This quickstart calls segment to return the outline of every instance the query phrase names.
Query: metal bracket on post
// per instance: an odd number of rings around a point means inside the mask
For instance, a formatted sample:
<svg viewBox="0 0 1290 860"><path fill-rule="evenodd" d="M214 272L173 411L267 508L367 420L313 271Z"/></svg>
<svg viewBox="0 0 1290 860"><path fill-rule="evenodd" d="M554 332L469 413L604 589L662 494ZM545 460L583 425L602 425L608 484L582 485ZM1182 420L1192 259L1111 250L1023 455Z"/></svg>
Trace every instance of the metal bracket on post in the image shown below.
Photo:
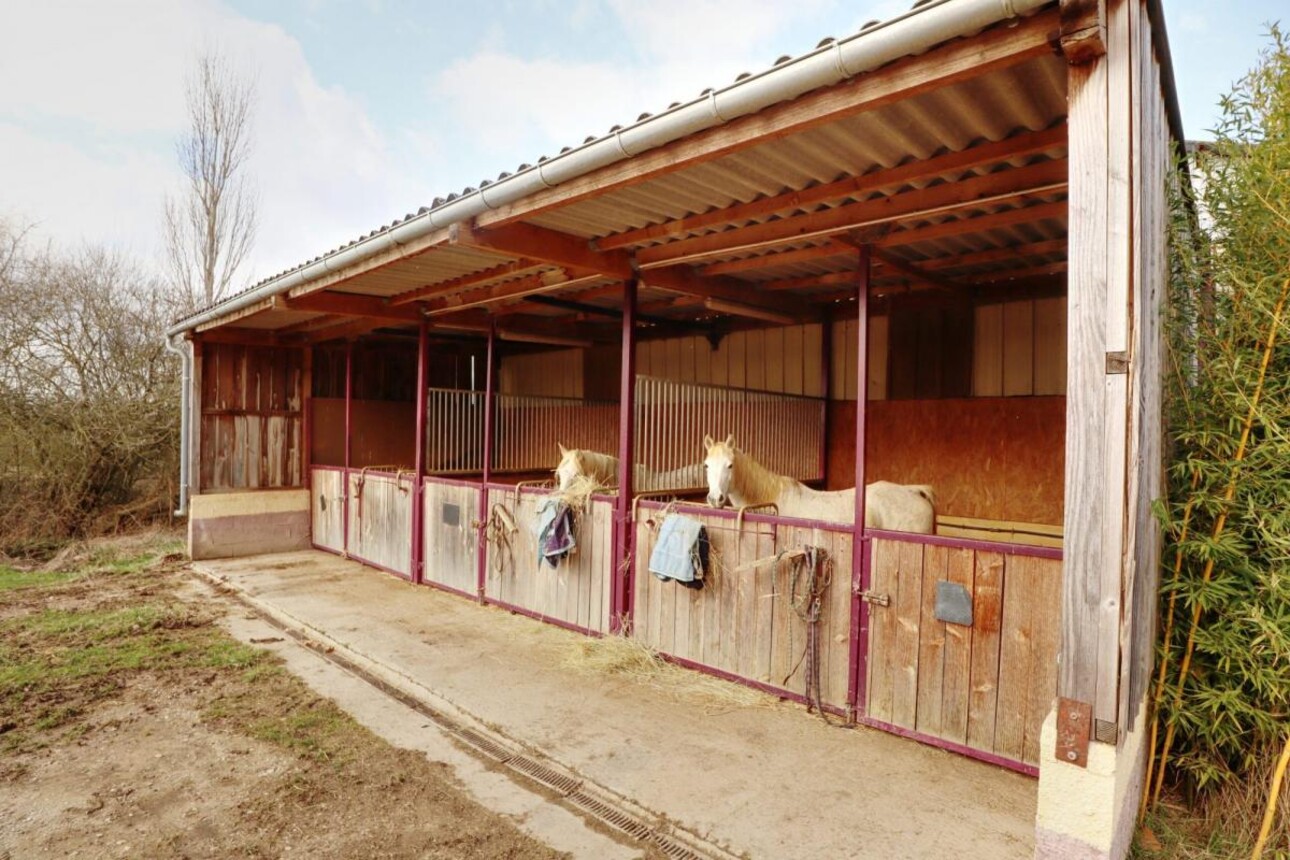
<svg viewBox="0 0 1290 860"><path fill-rule="evenodd" d="M1092 725L1092 713L1091 704L1065 698L1059 698L1057 704L1057 733L1055 755L1058 760L1083 768L1087 767Z"/></svg>
<svg viewBox="0 0 1290 860"><path fill-rule="evenodd" d="M869 590L856 590L856 594L866 603L890 608L891 602L890 594L882 594Z"/></svg>

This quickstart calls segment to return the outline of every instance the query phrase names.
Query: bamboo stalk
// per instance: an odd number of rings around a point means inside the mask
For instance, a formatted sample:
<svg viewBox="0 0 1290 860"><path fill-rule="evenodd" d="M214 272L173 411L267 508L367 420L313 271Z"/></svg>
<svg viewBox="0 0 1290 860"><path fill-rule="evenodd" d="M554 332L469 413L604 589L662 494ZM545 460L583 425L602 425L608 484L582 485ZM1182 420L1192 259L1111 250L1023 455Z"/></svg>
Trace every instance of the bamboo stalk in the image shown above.
<svg viewBox="0 0 1290 860"><path fill-rule="evenodd" d="M1290 735L1288 735L1272 777L1267 804L1258 837L1251 856L1251 860L1260 860L1271 830L1277 808L1279 793L1290 759Z"/></svg>
<svg viewBox="0 0 1290 860"><path fill-rule="evenodd" d="M1273 311L1273 316L1262 357L1258 376L1243 425L1240 439L1234 459L1233 470L1224 494L1224 505L1230 504L1235 494L1240 464L1244 459L1249 438L1266 379L1267 372L1275 346L1284 308L1290 289L1290 278L1283 282L1278 300ZM1186 680L1194 650L1195 638L1199 626L1201 611L1199 604L1194 608L1173 701L1175 709L1181 703ZM1170 751L1176 731L1176 723L1167 728L1160 755L1152 797L1152 805L1158 802ZM1211 539L1217 540L1225 529L1228 511L1225 506L1218 516L1211 532ZM1203 586L1211 581L1215 564L1213 557L1206 561L1201 580Z"/></svg>

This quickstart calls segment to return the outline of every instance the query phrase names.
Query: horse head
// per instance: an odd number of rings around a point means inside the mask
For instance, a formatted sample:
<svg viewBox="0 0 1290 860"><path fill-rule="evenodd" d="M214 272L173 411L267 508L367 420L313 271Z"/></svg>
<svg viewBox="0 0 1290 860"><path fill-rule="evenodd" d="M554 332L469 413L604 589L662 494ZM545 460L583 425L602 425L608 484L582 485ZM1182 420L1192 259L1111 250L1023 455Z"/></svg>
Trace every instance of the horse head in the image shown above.
<svg viewBox="0 0 1290 860"><path fill-rule="evenodd" d="M704 464L708 486L707 502L710 506L720 508L730 503L731 493L737 449L735 445L734 435L730 434L724 442L715 442L710 435L705 435L704 442L706 453Z"/></svg>
<svg viewBox="0 0 1290 860"><path fill-rule="evenodd" d="M561 454L561 459L555 471L558 488L561 492L567 490L575 478L584 473L582 453L579 449L566 449L561 443L557 443Z"/></svg>

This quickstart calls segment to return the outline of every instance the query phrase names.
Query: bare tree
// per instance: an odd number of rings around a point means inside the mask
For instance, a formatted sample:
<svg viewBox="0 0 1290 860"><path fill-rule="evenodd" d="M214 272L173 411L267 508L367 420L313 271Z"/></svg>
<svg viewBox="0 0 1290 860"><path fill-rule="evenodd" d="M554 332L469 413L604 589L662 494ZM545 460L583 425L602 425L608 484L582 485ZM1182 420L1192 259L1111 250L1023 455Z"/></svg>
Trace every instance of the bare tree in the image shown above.
<svg viewBox="0 0 1290 860"><path fill-rule="evenodd" d="M255 95L252 83L235 73L225 58L210 52L200 56L187 86L188 131L177 144L179 159L187 184L180 196L166 200L165 221L167 264L174 287L192 304L203 300L208 305L225 296L253 244L257 226L257 200L244 170L251 151L251 124Z"/></svg>

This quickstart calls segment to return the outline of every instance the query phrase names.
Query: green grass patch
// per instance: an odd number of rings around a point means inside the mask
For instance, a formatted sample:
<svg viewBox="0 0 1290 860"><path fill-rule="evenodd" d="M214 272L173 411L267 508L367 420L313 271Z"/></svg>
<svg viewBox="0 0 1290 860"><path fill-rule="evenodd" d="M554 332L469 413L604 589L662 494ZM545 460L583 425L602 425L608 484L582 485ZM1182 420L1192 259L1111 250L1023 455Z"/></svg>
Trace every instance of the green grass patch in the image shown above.
<svg viewBox="0 0 1290 860"><path fill-rule="evenodd" d="M243 730L252 737L273 744L303 757L322 762L336 762L338 758L346 758L347 740L355 727L353 721L342 711L329 701L318 701L279 716L258 718L246 724Z"/></svg>
<svg viewBox="0 0 1290 860"><path fill-rule="evenodd" d="M12 591L22 589L49 587L55 585L60 585L78 578L81 574L77 572L59 571L25 571L0 564L0 592Z"/></svg>

